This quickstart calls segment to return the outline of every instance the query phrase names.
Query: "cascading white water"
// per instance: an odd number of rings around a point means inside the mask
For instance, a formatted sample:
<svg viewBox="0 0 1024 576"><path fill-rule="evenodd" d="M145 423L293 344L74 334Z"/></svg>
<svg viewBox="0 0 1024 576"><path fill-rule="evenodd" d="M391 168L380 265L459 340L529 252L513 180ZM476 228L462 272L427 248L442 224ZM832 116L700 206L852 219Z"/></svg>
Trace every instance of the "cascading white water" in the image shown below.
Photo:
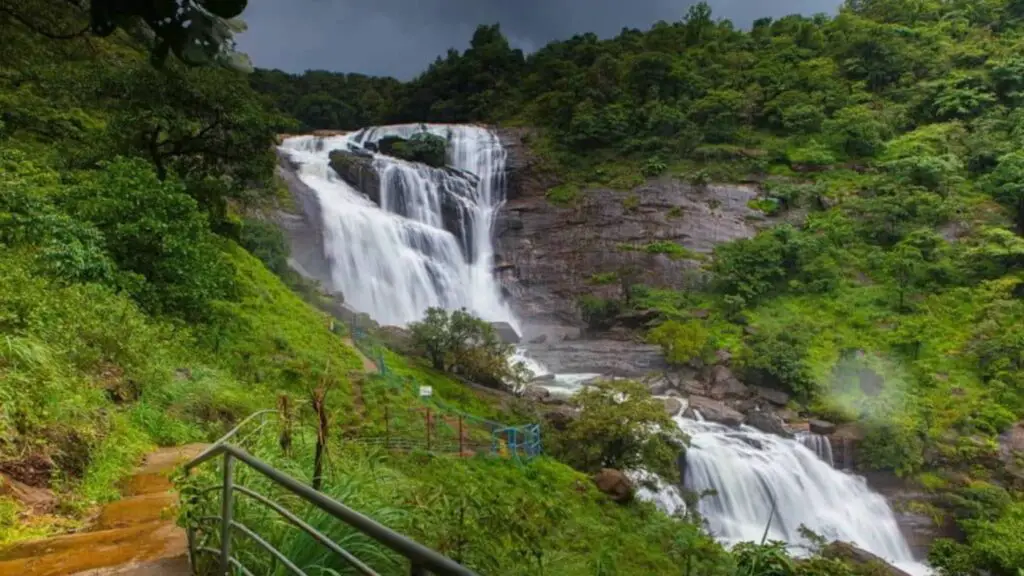
<svg viewBox="0 0 1024 576"><path fill-rule="evenodd" d="M350 306L384 324L403 325L421 318L427 307L464 308L487 320L518 325L492 274L492 233L494 218L504 199L505 151L494 132L475 126L426 124L377 127L347 135L323 138L306 135L285 140L281 147L298 166L298 177L318 194L323 222L324 242L333 287L341 291ZM386 136L408 137L421 130L446 138L449 165L472 176L406 162L375 153L373 164L381 179L380 206L349 185L330 168L330 152L377 141ZM445 206L454 207L461 230L460 239L445 229Z"/></svg>
<svg viewBox="0 0 1024 576"><path fill-rule="evenodd" d="M831 443L828 437L813 433L807 432L797 433L797 440L806 447L817 455L823 461L834 467L834 458Z"/></svg>
<svg viewBox="0 0 1024 576"><path fill-rule="evenodd" d="M795 547L807 544L799 529L802 525L830 540L848 541L914 574L927 574L927 568L915 562L911 552L884 497L872 491L863 478L837 470L799 440L792 440L762 432L750 427L730 428L719 424L680 418L676 422L691 438L691 447L687 450L684 484L688 490L698 493L714 489L718 494L702 498L699 507L715 536L728 543L744 541L761 541L775 502L775 508L767 539L783 541Z"/></svg>

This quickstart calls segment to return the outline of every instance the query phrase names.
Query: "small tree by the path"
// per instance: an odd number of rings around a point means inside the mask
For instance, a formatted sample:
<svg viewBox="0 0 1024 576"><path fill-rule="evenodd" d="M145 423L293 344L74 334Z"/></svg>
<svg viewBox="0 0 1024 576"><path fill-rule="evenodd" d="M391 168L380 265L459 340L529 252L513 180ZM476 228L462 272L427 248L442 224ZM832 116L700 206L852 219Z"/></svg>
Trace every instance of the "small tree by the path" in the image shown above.
<svg viewBox="0 0 1024 576"><path fill-rule="evenodd" d="M439 308L429 308L423 320L410 325L413 343L422 355L429 360L434 369L455 374L489 387L508 389L517 393L531 376L522 362L513 362L514 346L503 342L490 324L470 314L464 309L450 312Z"/></svg>

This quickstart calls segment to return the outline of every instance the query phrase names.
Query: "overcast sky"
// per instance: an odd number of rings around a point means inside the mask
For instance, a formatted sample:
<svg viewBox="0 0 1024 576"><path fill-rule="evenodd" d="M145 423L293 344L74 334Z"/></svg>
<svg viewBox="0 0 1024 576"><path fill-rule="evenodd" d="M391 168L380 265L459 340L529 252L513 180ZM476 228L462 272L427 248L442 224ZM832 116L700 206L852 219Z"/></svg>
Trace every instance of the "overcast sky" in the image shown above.
<svg viewBox="0 0 1024 576"><path fill-rule="evenodd" d="M500 23L503 31L514 46L530 52L552 40L568 38L577 33L595 32L603 37L614 36L624 27L646 29L657 20L678 21L697 0L251 0L243 16L250 29L238 38L239 48L251 56L256 66L298 72L313 69L395 76L400 79L410 79L425 69L434 58L452 48L465 49L474 29L480 24ZM739 26L747 27L755 18L798 13L835 12L842 0L709 0L716 18L729 18Z"/></svg>

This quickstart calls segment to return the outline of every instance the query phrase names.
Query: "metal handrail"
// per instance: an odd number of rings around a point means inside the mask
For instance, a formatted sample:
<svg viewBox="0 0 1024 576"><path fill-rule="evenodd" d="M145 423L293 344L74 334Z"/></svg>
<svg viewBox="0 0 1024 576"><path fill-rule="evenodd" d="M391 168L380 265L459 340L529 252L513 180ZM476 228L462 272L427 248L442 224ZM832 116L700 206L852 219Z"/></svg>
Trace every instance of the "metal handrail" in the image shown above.
<svg viewBox="0 0 1024 576"><path fill-rule="evenodd" d="M233 518L233 493L238 492L251 497L275 510L287 521L312 537L362 573L373 576L378 574L311 526L264 496L248 488L234 485L234 463L239 461L294 495L315 506L332 517L349 525L410 560L412 576L422 575L428 572L443 576L477 576L474 572L439 553L396 532L287 475L242 449L225 441L231 436L226 436L184 466L187 472L218 456L224 457L222 486L209 488L206 492L219 488L222 492L221 513L220 517L204 517L199 520L218 521L221 536L220 551L205 547L197 547L194 530L188 530L190 557L194 560L196 551L211 554L216 553L220 561L219 575L226 575L234 567L247 574L251 572L231 555L231 530L240 531L270 553L292 572L301 575L306 574L285 558L279 551L250 529ZM241 425L228 434L233 435Z"/></svg>

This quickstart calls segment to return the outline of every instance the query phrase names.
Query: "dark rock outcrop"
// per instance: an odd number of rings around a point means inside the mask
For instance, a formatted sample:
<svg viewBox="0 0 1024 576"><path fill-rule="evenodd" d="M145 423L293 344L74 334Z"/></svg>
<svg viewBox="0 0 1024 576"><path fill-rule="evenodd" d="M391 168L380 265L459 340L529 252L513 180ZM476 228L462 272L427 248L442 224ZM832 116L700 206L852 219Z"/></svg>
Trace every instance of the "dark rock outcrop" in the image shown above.
<svg viewBox="0 0 1024 576"><path fill-rule="evenodd" d="M811 433L827 436L834 433L837 428L835 424L822 420L813 419L809 421L809 428Z"/></svg>
<svg viewBox="0 0 1024 576"><path fill-rule="evenodd" d="M710 385L709 390L709 394L711 398L717 400L744 398L749 395L749 390L727 367L719 365L712 368L709 378Z"/></svg>
<svg viewBox="0 0 1024 576"><path fill-rule="evenodd" d="M508 322L494 322L490 324L502 341L508 344L518 344L521 339L519 333Z"/></svg>
<svg viewBox="0 0 1024 576"><path fill-rule="evenodd" d="M300 180L296 171L297 167L284 152L278 152L279 164L276 172L288 189L293 200L293 208L276 210L272 219L284 233L289 245L289 265L302 276L325 285L330 285L331 281L330 263L324 250L324 241L322 213L318 197L315 191Z"/></svg>
<svg viewBox="0 0 1024 576"><path fill-rule="evenodd" d="M695 418L697 411L707 421L720 423L730 426L738 426L744 422L745 416L740 412L729 407L723 402L710 398L699 396L690 396L689 401L689 405L684 415L689 418Z"/></svg>
<svg viewBox="0 0 1024 576"><path fill-rule="evenodd" d="M407 189L406 172L394 168L400 164L389 164L389 160L378 160L364 151L350 150L335 150L330 153L330 166L344 181L365 195L373 202L389 211L405 216L413 215L409 207L412 191ZM436 185L440 194L440 208L443 227L458 239L467 258L473 259L472 212L470 204L479 182L475 175L449 167L436 168L419 164L414 169L420 177L430 180ZM389 191L385 200L385 188Z"/></svg>
<svg viewBox="0 0 1024 576"><path fill-rule="evenodd" d="M787 393L776 389L757 386L750 388L758 398L762 399L775 406L784 407L789 403L790 397Z"/></svg>
<svg viewBox="0 0 1024 576"><path fill-rule="evenodd" d="M873 568L878 576L910 576L910 574L887 563L879 557L850 543L837 541L826 546L822 551L823 557L842 560L855 565L867 568Z"/></svg>
<svg viewBox="0 0 1024 576"><path fill-rule="evenodd" d="M606 468L597 473L592 479L599 490L610 497L614 501L620 503L627 503L632 500L635 494L635 488L632 482L626 474L618 470L610 469Z"/></svg>
<svg viewBox="0 0 1024 576"><path fill-rule="evenodd" d="M771 412L765 411L755 410L748 413L746 419L746 424L764 432L788 438L792 438L793 434L787 429L781 417Z"/></svg>
<svg viewBox="0 0 1024 576"><path fill-rule="evenodd" d="M380 206L381 200L381 179L371 155L360 154L349 150L335 150L330 153L330 166L345 182L364 194Z"/></svg>

